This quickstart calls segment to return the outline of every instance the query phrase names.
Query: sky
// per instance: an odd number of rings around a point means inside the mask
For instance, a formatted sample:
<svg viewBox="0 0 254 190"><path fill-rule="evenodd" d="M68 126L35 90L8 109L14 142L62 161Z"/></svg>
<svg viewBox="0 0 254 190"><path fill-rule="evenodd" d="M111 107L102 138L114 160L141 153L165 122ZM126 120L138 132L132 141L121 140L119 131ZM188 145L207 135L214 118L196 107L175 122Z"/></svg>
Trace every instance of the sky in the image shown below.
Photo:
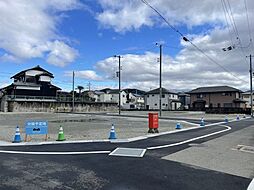
<svg viewBox="0 0 254 190"><path fill-rule="evenodd" d="M155 44L162 44L162 86L173 91L185 91L204 86L227 85L240 89L244 91L249 89L249 59L248 55L253 54L254 46L252 40L254 29L254 0L190 0L155 0L145 0L161 14L163 18L141 0L12 0L0 0L0 88L12 83L10 77L19 72L39 65L43 68L54 74L53 84L58 86L65 91L70 91L72 87L72 72L75 71L75 86L82 86L87 90L90 82L92 90L107 88L118 88L118 79L116 75L118 68L118 59L113 55L121 55L121 74L122 88L136 88L147 91L159 87L159 46ZM222 48L233 47L230 51L223 51ZM185 36L189 41L182 40Z"/></svg>

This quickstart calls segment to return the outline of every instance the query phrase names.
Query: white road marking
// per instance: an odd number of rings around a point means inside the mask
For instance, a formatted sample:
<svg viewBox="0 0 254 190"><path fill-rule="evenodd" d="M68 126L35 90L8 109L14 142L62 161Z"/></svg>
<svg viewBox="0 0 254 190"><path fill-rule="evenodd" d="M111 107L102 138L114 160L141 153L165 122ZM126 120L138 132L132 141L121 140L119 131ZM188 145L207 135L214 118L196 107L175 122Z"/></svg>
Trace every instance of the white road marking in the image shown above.
<svg viewBox="0 0 254 190"><path fill-rule="evenodd" d="M225 132L231 130L231 127L223 125L223 127L224 127L228 128L226 129L212 133L197 137L193 138L183 141L176 143L164 145L159 146L149 147L146 149L151 150L164 148L176 146L184 144L197 140L211 136Z"/></svg>
<svg viewBox="0 0 254 190"><path fill-rule="evenodd" d="M30 152L18 151L14 151L0 150L0 153L13 154L22 154L39 155L71 155L88 154L107 154L111 152L112 151L97 151L81 152Z"/></svg>
<svg viewBox="0 0 254 190"><path fill-rule="evenodd" d="M248 190L254 190L254 178L249 185L247 189Z"/></svg>

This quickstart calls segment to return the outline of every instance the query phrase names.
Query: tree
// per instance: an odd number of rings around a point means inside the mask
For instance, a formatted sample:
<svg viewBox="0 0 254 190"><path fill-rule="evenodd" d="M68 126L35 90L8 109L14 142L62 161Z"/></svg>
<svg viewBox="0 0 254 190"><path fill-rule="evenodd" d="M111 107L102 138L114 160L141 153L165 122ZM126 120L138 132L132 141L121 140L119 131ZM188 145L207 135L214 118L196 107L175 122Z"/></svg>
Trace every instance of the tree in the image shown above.
<svg viewBox="0 0 254 190"><path fill-rule="evenodd" d="M81 96L81 93L84 88L83 86L77 86L76 90L77 88L79 91L79 96Z"/></svg>

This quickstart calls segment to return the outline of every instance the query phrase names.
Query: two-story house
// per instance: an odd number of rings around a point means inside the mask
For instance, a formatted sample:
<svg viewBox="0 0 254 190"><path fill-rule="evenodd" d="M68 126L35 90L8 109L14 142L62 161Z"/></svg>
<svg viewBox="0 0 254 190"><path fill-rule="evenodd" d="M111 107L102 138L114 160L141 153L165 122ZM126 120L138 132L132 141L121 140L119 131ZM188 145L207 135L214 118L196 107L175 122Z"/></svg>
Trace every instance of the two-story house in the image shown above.
<svg viewBox="0 0 254 190"><path fill-rule="evenodd" d="M95 102L105 102L118 103L119 105L119 90L117 89L104 88L106 89L99 90L94 92L94 96ZM123 106L125 104L126 104L127 99L127 95L125 91L122 90L120 93L121 99L120 105Z"/></svg>
<svg viewBox="0 0 254 190"><path fill-rule="evenodd" d="M39 66L37 66L32 68L24 70L18 73L10 78L13 79L13 83L1 89L0 88L1 93L0 102L0 110L5 112L8 111L19 110L20 104L27 102L41 102L43 106L43 102L57 102L57 91L61 90L60 88L50 83L53 77L54 78L53 74Z"/></svg>
<svg viewBox="0 0 254 190"><path fill-rule="evenodd" d="M240 108L244 109L245 107L245 102L242 98L242 91L238 89L232 87L226 86L212 86L208 87L203 87L197 88L187 93L190 94L190 105L192 110L199 110L214 109L218 108L218 110L222 108Z"/></svg>
<svg viewBox="0 0 254 190"><path fill-rule="evenodd" d="M251 104L251 95L250 91L247 91L243 93L242 92L243 100L247 101L246 102L246 108L249 108L250 110ZM254 104L254 94L253 92L252 97L253 98L252 103ZM253 107L252 109L254 109L254 105Z"/></svg>
<svg viewBox="0 0 254 190"><path fill-rule="evenodd" d="M137 89L133 89L127 88L129 89L125 89L123 90L127 93L127 97L126 106L125 104L126 109L144 109L144 97L145 91L144 91Z"/></svg>
<svg viewBox="0 0 254 190"><path fill-rule="evenodd" d="M162 110L178 110L181 106L181 104L178 98L178 94L173 92L171 92L164 88L162 88L161 106ZM158 89L155 89L145 93L145 108L148 110L158 110L159 108L160 92L160 88L156 88Z"/></svg>
<svg viewBox="0 0 254 190"><path fill-rule="evenodd" d="M57 93L58 90L62 90L60 88L56 86L51 84L51 79L54 78L53 74L48 71L47 71L39 66L36 66L36 67L21 71L10 78L14 80L12 84L1 89L2 93L12 98L19 98L24 97L29 100L29 97L41 97L56 97Z"/></svg>

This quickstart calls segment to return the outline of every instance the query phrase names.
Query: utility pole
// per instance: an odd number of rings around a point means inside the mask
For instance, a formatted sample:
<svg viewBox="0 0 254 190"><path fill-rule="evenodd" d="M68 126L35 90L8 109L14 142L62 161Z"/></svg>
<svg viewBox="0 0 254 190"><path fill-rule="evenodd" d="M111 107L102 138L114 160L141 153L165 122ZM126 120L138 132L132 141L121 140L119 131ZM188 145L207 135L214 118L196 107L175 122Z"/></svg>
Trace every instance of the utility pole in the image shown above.
<svg viewBox="0 0 254 190"><path fill-rule="evenodd" d="M245 56L250 58L250 72L249 70L250 74L250 96L251 100L250 101L251 113L251 117L253 117L253 96L252 81L252 77L253 73L252 68L252 55L250 54L249 56Z"/></svg>
<svg viewBox="0 0 254 190"><path fill-rule="evenodd" d="M72 112L74 112L74 100L75 102L74 98L75 100L74 89L74 80L75 74L73 70L73 77L72 86L73 84L72 89Z"/></svg>
<svg viewBox="0 0 254 190"><path fill-rule="evenodd" d="M92 83L88 82L88 87L90 93L91 88L91 84Z"/></svg>
<svg viewBox="0 0 254 190"><path fill-rule="evenodd" d="M119 66L118 76L119 80L119 116L121 113L121 57L122 56L118 55L113 56L118 58Z"/></svg>
<svg viewBox="0 0 254 190"><path fill-rule="evenodd" d="M162 112L162 99L161 101L162 97L162 44L155 43L157 44L155 45L159 45L160 51L160 56L159 60L160 64L159 83L159 94L160 92L159 97L159 115L161 118Z"/></svg>

